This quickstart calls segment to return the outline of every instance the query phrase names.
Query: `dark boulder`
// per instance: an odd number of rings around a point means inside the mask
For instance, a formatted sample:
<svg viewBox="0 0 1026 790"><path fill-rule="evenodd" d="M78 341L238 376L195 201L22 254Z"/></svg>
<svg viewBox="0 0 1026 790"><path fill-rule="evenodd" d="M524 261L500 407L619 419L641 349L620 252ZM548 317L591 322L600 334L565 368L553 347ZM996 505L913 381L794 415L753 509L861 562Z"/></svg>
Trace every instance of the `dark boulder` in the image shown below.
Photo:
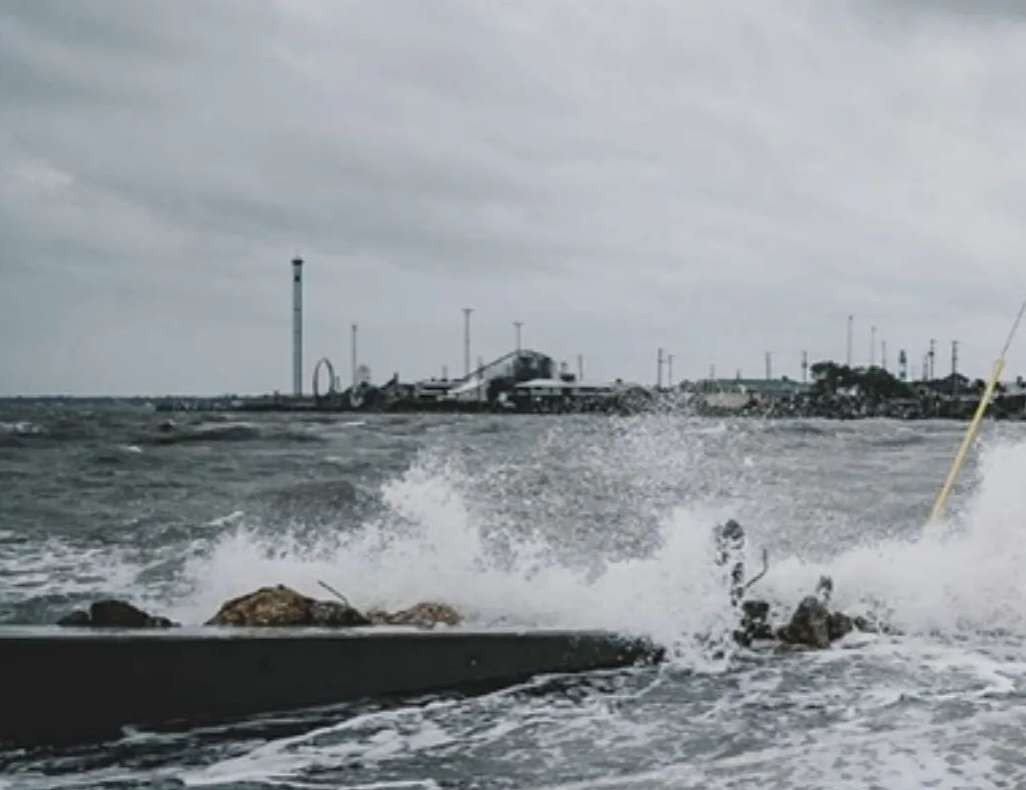
<svg viewBox="0 0 1026 790"><path fill-rule="evenodd" d="M211 625L248 626L260 627L281 626L351 627L372 624L359 611L341 602L319 601L303 595L283 585L265 587L226 602L206 624Z"/></svg>
<svg viewBox="0 0 1026 790"><path fill-rule="evenodd" d="M89 626L91 622L89 613L83 610L75 610L57 621L57 625L62 626Z"/></svg>
<svg viewBox="0 0 1026 790"><path fill-rule="evenodd" d="M857 628L861 629L859 623L860 618L852 618L842 612L837 611L831 612L821 597L809 596L800 602L789 623L777 630L776 636L784 645L800 646L819 649L828 648L831 642L843 637Z"/></svg>
<svg viewBox="0 0 1026 790"><path fill-rule="evenodd" d="M854 630L855 626L853 619L847 615L841 612L832 612L829 617L829 635L831 642L841 638Z"/></svg>
<svg viewBox="0 0 1026 790"><path fill-rule="evenodd" d="M831 613L820 599L814 596L807 596L799 604L788 624L778 629L777 634L778 639L785 644L800 645L821 649L829 647L830 643L830 621Z"/></svg>
<svg viewBox="0 0 1026 790"><path fill-rule="evenodd" d="M93 603L88 612L77 610L60 619L57 624L63 626L79 626L117 628L166 628L178 626L168 618L151 615L126 602L114 599L107 599Z"/></svg>
<svg viewBox="0 0 1026 790"><path fill-rule="evenodd" d="M768 640L776 638L773 628L769 622L770 606L768 602L760 600L746 600L741 603L742 616L739 627L733 634L735 641L742 646L747 647L751 645L754 640Z"/></svg>

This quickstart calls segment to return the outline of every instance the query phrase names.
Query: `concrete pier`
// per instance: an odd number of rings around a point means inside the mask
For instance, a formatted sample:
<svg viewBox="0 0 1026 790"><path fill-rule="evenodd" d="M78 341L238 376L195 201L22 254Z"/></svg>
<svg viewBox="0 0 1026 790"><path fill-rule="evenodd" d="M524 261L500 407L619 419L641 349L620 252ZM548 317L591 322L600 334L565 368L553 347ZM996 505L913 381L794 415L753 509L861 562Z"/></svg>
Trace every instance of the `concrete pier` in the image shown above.
<svg viewBox="0 0 1026 790"><path fill-rule="evenodd" d="M254 714L330 704L353 699L453 689L497 688L537 674L575 672L618 667L660 658L660 651L648 642L598 631L417 630L374 628L340 630L199 628L153 631L1 627L0 642L0 741L22 744L63 743L117 736L125 725L188 726L203 722L228 720Z"/></svg>

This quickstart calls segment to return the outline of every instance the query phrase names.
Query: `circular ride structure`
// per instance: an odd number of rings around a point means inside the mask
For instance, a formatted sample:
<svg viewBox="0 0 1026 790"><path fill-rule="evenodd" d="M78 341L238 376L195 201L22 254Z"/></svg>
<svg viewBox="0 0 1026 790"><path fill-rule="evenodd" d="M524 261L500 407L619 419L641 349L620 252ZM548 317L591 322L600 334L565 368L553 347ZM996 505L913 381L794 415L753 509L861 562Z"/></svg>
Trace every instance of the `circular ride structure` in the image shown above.
<svg viewBox="0 0 1026 790"><path fill-rule="evenodd" d="M330 359L323 357L315 364L312 382L312 389L314 398L318 400L336 393L336 379L334 369ZM320 380L320 376L322 368L326 368L329 380L327 393L322 397L319 386Z"/></svg>

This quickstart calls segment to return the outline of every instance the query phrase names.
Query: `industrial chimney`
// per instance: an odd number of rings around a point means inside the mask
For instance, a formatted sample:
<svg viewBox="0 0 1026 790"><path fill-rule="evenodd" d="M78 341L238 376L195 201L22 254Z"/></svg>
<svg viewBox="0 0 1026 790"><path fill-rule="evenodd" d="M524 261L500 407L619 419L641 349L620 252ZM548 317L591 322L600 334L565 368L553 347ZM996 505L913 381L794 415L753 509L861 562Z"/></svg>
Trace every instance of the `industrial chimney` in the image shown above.
<svg viewBox="0 0 1026 790"><path fill-rule="evenodd" d="M302 396L302 270L303 260L297 257L292 260L293 274L293 384L294 394L297 398Z"/></svg>

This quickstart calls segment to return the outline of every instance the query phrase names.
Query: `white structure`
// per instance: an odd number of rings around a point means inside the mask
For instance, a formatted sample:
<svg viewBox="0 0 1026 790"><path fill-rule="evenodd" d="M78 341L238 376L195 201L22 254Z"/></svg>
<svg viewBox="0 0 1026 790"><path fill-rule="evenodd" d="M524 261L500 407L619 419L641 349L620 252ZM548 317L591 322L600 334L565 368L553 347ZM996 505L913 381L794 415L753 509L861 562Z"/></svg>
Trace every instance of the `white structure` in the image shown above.
<svg viewBox="0 0 1026 790"><path fill-rule="evenodd" d="M303 260L297 257L292 260L293 274L293 390L296 397L302 397L302 272Z"/></svg>

